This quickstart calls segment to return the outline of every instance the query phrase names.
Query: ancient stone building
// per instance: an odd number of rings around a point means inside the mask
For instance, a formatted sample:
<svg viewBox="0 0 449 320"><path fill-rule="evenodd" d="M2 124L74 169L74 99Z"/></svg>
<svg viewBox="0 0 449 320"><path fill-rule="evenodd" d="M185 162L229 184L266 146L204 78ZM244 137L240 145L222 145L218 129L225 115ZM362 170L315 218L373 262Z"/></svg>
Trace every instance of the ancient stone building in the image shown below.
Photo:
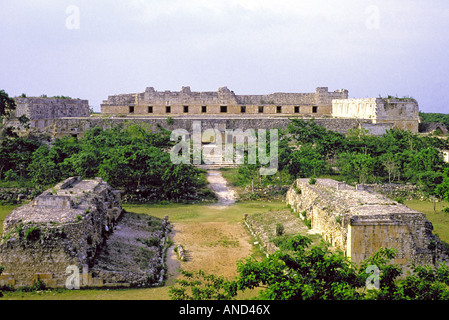
<svg viewBox="0 0 449 320"><path fill-rule="evenodd" d="M391 200L379 194L366 191L361 184L355 188L344 183L328 179L318 179L315 184L309 184L309 179L298 179L293 187L287 193L287 203L303 218L311 221L312 229L318 232L333 245L344 252L353 262L358 263L369 257L381 248L398 249L397 257L392 261L406 268L410 263L434 265L439 262L446 262L449 258L444 250L438 237L432 234L433 227L423 213L412 210L406 206Z"/></svg>
<svg viewBox="0 0 449 320"><path fill-rule="evenodd" d="M327 87L318 87L314 93L275 93L263 95L237 95L226 87L221 87L215 92L192 92L189 87L183 87L180 92L164 91L155 91L153 87L147 87L144 93L114 95L105 100L101 106L101 113L106 114L128 114L153 116L188 115L220 115L224 116L235 115L301 115L307 114L324 115L332 115L332 99L346 99L349 92L345 89L329 92Z"/></svg>
<svg viewBox="0 0 449 320"><path fill-rule="evenodd" d="M78 177L68 179L43 193L28 204L16 209L5 218L0 246L0 265L6 267L0 278L0 283L17 286L32 285L36 279L46 280L48 286L64 285L67 276L66 271L69 266L75 266L80 269L91 266L98 251L101 247L107 234L111 231L122 212L119 192L113 190L100 177L93 180L82 180ZM91 285L102 284L91 281Z"/></svg>
<svg viewBox="0 0 449 320"><path fill-rule="evenodd" d="M328 87L318 87L314 93L274 93L262 95L237 95L226 87L221 87L215 92L195 92L184 86L180 92L164 91L157 91L151 86L141 93L111 95L101 105L102 115L89 115L88 100L43 98L15 98L17 105L16 113L5 124L20 128L18 117L25 114L31 120L30 129L36 135L42 134L47 135L54 139L69 135L81 138L85 131L96 126L106 129L118 125L126 125L132 123L143 123L156 129L162 127L168 130L185 129L192 133L193 121L201 121L203 130L216 129L223 133L226 129L233 130L287 128L291 118L297 117L307 119L314 118L317 123L329 130L345 133L352 129L365 129L374 135L382 135L389 129L395 127L417 132L423 125L419 126L418 105L414 99L383 99L379 98L367 99L348 99L348 91L344 89L329 92ZM170 116L171 122L166 121Z"/></svg>
<svg viewBox="0 0 449 320"><path fill-rule="evenodd" d="M419 122L420 124L418 103L412 98L369 98L365 99L334 99L332 102L332 116L336 118L348 118L367 119L372 120L373 128L367 127L367 129L378 129L382 127L388 128L391 127L399 128L417 133L419 130Z"/></svg>
<svg viewBox="0 0 449 320"><path fill-rule="evenodd" d="M11 120L17 119L24 114L30 121L30 128L43 129L54 124L54 119L88 117L90 116L90 111L88 101L89 100L52 98L25 98L17 97L15 99L16 105L16 109Z"/></svg>

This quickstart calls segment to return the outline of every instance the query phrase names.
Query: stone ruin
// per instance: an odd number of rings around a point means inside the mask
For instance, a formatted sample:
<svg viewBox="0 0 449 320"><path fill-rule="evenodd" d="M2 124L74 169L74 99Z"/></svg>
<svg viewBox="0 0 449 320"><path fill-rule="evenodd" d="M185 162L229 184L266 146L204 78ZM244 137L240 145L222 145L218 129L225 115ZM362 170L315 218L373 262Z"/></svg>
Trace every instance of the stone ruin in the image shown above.
<svg viewBox="0 0 449 320"><path fill-rule="evenodd" d="M321 234L323 238L342 251L356 264L371 256L381 248L397 249L397 255L392 262L401 266L405 272L410 264L433 265L440 263L445 263L449 260L448 253L444 248L440 239L432 233L433 228L432 223L427 220L425 214L411 209L406 206L377 193L367 191L363 185L352 186L329 179L317 179L316 184L310 184L308 179L298 179L287 193L287 204L304 219L310 220L313 230Z"/></svg>
<svg viewBox="0 0 449 320"><path fill-rule="evenodd" d="M123 220L120 192L113 189L100 178L89 180L82 180L78 177L72 177L46 191L29 203L12 211L4 220L2 237L0 244L0 266L6 267L0 278L0 285L7 285L17 287L33 285L37 280L43 281L47 287L66 287L67 280L74 267L82 278L81 285L90 287L125 286L134 286L142 278L148 278L147 274L134 275L130 277L125 275L117 276L121 270L117 271L115 276L108 276L115 271L113 261L109 261L112 266L102 266L101 263L108 255L104 248L111 247L110 239L114 241L112 245L120 245L114 237L114 229L120 229L119 222ZM167 219L163 221L161 230L166 231ZM167 236L164 232L160 232L161 237ZM118 261L122 257L113 257ZM156 255L159 263L160 257ZM135 230L130 230L131 235Z"/></svg>

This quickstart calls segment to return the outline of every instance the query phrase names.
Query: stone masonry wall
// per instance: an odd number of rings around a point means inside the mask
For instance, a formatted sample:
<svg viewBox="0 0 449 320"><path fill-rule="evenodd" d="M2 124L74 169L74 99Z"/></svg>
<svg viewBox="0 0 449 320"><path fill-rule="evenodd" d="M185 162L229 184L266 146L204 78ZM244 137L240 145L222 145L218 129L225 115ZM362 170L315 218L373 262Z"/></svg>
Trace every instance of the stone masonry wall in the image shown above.
<svg viewBox="0 0 449 320"><path fill-rule="evenodd" d="M336 99L332 101L332 116L339 118L347 118L370 119L377 124L392 124L394 127L415 132L419 132L419 110L418 103L413 99L397 99L393 98L389 99L377 98L368 98L366 99Z"/></svg>
<svg viewBox="0 0 449 320"><path fill-rule="evenodd" d="M327 179L318 179L317 184L310 185L308 179L299 179L287 193L286 200L295 211L300 213L303 218L311 221L312 229L318 232L328 241L341 250L357 264L369 257L383 247L392 248L398 251L397 255L393 262L405 267L412 263L433 265L439 262L448 262L448 256L438 237L432 234L432 225L426 218L424 214L413 210L384 196L364 190L363 186L352 187L343 183Z"/></svg>
<svg viewBox="0 0 449 320"><path fill-rule="evenodd" d="M81 269L85 266L91 266L98 251L101 247L106 236L112 229L122 211L121 207L120 194L109 187L100 177L93 180L81 180L78 176L66 180L53 188L46 191L29 203L16 209L5 218L0 246L0 265L7 267L0 280L9 279L14 286L32 285L38 274L52 274L52 281L61 281L67 277L66 272L67 267L71 265L77 266Z"/></svg>
<svg viewBox="0 0 449 320"><path fill-rule="evenodd" d="M65 117L88 117L90 114L89 105L87 100L73 99L40 98L15 98L16 106L15 116L18 117L25 115L31 120L42 120L55 119Z"/></svg>
<svg viewBox="0 0 449 320"><path fill-rule="evenodd" d="M192 92L189 87L183 87L180 92L164 91L156 91L153 87L149 87L142 93L122 94L110 96L101 104L102 114L126 114L130 113L154 116L172 114L176 115L181 114L213 114L222 116L228 114L308 114L331 114L332 99L345 99L349 96L346 89L329 92L327 87L318 87L315 93L274 93L262 95L237 95L226 87L221 87L215 92Z"/></svg>
<svg viewBox="0 0 449 320"><path fill-rule="evenodd" d="M209 117L173 117L171 123L168 123L166 117L129 117L96 117L74 118L63 118L47 121L46 126L39 127L39 121L32 121L31 126L31 130L35 130L49 135L55 138L59 138L63 136L75 135L81 137L85 131L90 128L99 127L106 129L119 125L140 124L150 125L153 131L157 131L159 126L171 131L177 129L185 129L191 133L193 130L193 121L197 121L201 122L202 130L217 128L220 132L224 132L225 129L232 130L240 129L244 131L248 129L286 129L291 120L286 117L229 117L225 118ZM349 119L316 118L315 122L330 130L342 133L346 133L349 129L358 128L361 124L370 122L369 120ZM311 119L307 117L303 119Z"/></svg>

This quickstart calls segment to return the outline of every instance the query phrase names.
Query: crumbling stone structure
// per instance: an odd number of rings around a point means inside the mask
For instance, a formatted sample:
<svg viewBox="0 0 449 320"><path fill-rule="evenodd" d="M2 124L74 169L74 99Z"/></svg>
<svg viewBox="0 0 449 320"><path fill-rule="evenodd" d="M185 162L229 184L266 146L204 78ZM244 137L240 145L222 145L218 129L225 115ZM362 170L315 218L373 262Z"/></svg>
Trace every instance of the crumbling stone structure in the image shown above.
<svg viewBox="0 0 449 320"><path fill-rule="evenodd" d="M6 267L4 274L0 276L0 283L16 286L31 285L38 279L47 281L47 285L51 286L64 285L67 276L66 271L69 266L77 266L80 270L91 266L106 237L112 230L122 212L121 206L120 193L114 190L101 179L82 180L78 177L72 177L46 191L29 203L16 209L5 218L0 246L0 265ZM91 285L102 285L101 281L95 282L90 274Z"/></svg>
<svg viewBox="0 0 449 320"><path fill-rule="evenodd" d="M385 130L391 127L393 127L411 131L417 133L419 130L419 125L420 121L418 104L415 99L409 98L368 98L366 99L336 99L332 101L332 116L336 118L347 118L370 119L375 126L374 130L378 129L378 126L384 126ZM372 128L366 128L369 130Z"/></svg>
<svg viewBox="0 0 449 320"><path fill-rule="evenodd" d="M90 113L88 102L87 100L75 99L47 98L23 98L19 97L15 98L16 106L15 114L17 118L25 114L30 120L42 120L69 117L88 117Z"/></svg>
<svg viewBox="0 0 449 320"><path fill-rule="evenodd" d="M101 106L101 113L106 114L131 114L153 116L162 115L166 116L175 115L243 115L248 114L253 116L258 115L296 115L305 114L328 115L332 114L332 99L345 99L349 96L346 89L329 92L327 87L318 87L315 93L275 93L263 95L237 95L226 87L219 88L217 92L192 92L189 87L183 87L180 92L163 91L159 92L152 87L147 87L144 93L114 95L105 100Z"/></svg>
<svg viewBox="0 0 449 320"><path fill-rule="evenodd" d="M381 248L389 248L398 250L397 256L392 262L400 264L405 270L410 263L434 265L440 262L448 262L448 256L438 237L432 234L433 227L423 213L415 211L380 194L368 192L360 185L355 188L344 183L328 179L317 179L316 184L309 184L309 179L298 179L293 186L287 193L286 200L293 210L299 213L300 217L311 221L312 229L318 232L335 247L343 251L353 262L358 263L369 257Z"/></svg>

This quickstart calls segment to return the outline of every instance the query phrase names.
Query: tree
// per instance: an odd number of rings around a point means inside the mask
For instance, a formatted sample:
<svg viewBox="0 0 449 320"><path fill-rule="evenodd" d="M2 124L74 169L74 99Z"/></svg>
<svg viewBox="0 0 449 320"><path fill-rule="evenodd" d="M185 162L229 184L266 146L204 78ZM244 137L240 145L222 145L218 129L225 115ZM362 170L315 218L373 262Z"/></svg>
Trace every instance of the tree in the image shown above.
<svg viewBox="0 0 449 320"><path fill-rule="evenodd" d="M3 90L0 90L0 119L4 116L8 116L11 111L15 110L16 106L14 99L9 97L7 93Z"/></svg>
<svg viewBox="0 0 449 320"><path fill-rule="evenodd" d="M387 171L388 175L388 181L390 185L393 179L394 181L395 179L399 169L399 167L397 163L394 158L394 155L390 153L386 153L381 156L381 161Z"/></svg>
<svg viewBox="0 0 449 320"><path fill-rule="evenodd" d="M375 164L375 159L367 154L362 154L354 152L344 152L339 155L338 164L341 173L350 179L354 179L362 184L367 182L373 179L373 176Z"/></svg>
<svg viewBox="0 0 449 320"><path fill-rule="evenodd" d="M293 151L291 155L291 162L289 166L289 170L290 174L296 177L300 177L304 178L314 176L319 176L327 170L327 163L321 154L314 148L309 144L307 144L300 147L299 150Z"/></svg>
<svg viewBox="0 0 449 320"><path fill-rule="evenodd" d="M291 135L294 141L300 145L308 144L313 145L316 149L325 159L329 159L336 155L339 152L345 150L346 146L345 147L346 140L344 135L327 129L317 124L314 119L307 121L302 119L294 118L288 126L287 132Z"/></svg>
<svg viewBox="0 0 449 320"><path fill-rule="evenodd" d="M440 184L436 186L434 192L435 194L438 198L449 202L449 168L446 168L444 171L443 176L443 180Z"/></svg>

